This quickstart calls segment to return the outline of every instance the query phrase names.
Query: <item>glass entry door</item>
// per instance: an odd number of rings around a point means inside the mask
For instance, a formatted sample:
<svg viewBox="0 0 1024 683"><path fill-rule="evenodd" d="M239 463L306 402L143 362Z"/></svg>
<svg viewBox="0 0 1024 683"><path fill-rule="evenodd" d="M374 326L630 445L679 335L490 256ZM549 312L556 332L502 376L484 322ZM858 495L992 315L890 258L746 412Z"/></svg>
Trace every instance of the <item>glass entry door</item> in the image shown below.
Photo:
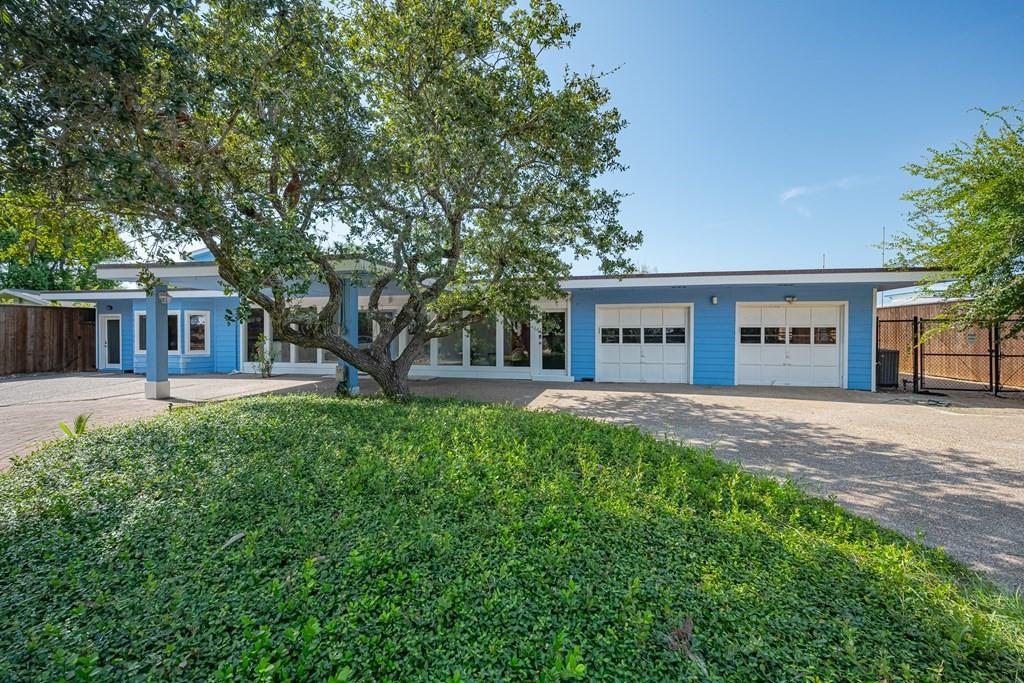
<svg viewBox="0 0 1024 683"><path fill-rule="evenodd" d="M566 374L567 366L567 340L566 329L567 315L566 311L547 311L542 313L540 324L540 339L541 363L540 372L554 374Z"/></svg>
<svg viewBox="0 0 1024 683"><path fill-rule="evenodd" d="M101 368L121 368L121 320L119 315L100 315L100 342L101 348L98 356L102 363Z"/></svg>

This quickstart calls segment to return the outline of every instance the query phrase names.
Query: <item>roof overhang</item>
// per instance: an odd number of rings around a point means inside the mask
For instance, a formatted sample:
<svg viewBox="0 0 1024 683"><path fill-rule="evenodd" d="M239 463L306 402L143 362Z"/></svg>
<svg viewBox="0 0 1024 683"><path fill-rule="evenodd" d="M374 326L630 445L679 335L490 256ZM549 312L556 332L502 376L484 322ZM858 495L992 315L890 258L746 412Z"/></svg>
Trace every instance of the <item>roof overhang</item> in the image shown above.
<svg viewBox="0 0 1024 683"><path fill-rule="evenodd" d="M215 262L200 261L168 264L164 263L122 263L101 264L97 266L97 277L120 282L138 282L142 272L147 271L161 282L171 287L179 287L206 290L215 290L221 293L228 287L220 277L218 266ZM365 273L371 270L371 263L360 259L338 259L331 262L336 270L341 276Z"/></svg>
<svg viewBox="0 0 1024 683"><path fill-rule="evenodd" d="M627 275L620 277L585 276L575 277L562 281L561 286L568 291L585 289L747 285L869 284L880 291L914 285L926 279L933 281L943 273L928 270L840 269L822 269L820 270L701 272L693 273Z"/></svg>

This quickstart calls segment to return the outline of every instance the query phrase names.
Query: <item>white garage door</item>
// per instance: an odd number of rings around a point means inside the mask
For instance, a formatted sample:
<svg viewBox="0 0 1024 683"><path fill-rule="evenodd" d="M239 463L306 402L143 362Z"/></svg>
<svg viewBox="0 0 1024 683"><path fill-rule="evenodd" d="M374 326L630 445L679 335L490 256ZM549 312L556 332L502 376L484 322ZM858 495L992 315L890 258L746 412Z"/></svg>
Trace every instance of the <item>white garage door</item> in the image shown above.
<svg viewBox="0 0 1024 683"><path fill-rule="evenodd" d="M632 306L598 306L597 312L598 339L596 381L625 382L686 383L690 381L689 366L689 308L685 306L636 305Z"/></svg>
<svg viewBox="0 0 1024 683"><path fill-rule="evenodd" d="M792 305L775 306L740 306L737 313L737 361L736 382L741 385L764 385L842 387L841 318L841 306Z"/></svg>

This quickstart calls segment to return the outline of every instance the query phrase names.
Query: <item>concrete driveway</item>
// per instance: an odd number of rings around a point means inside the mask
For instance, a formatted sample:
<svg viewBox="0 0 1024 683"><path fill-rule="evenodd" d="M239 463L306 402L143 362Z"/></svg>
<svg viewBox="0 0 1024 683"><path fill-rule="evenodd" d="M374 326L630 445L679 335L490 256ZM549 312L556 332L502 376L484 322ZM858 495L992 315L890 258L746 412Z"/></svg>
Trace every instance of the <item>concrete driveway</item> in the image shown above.
<svg viewBox="0 0 1024 683"><path fill-rule="evenodd" d="M71 425L78 414L90 414L89 426L116 424L168 411L168 404L187 405L254 394L323 390L324 378L317 376L282 376L264 380L248 375L194 375L170 378L172 399L164 400L148 400L144 398L144 376L126 374L81 373L65 374L32 375L0 379L0 470L5 469L13 456L29 452L40 442L61 437L60 421Z"/></svg>
<svg viewBox="0 0 1024 683"><path fill-rule="evenodd" d="M734 460L753 471L792 478L814 494L829 496L848 509L912 536L920 532L925 542L939 546L1008 587L1024 587L1024 400L966 396L936 399L952 405L927 404L925 397L820 389L733 387L683 387L667 385L600 385L438 379L413 383L414 393L425 395L452 395L486 401L506 401L536 409L555 409L618 423L637 425L660 435L713 448L719 457Z"/></svg>

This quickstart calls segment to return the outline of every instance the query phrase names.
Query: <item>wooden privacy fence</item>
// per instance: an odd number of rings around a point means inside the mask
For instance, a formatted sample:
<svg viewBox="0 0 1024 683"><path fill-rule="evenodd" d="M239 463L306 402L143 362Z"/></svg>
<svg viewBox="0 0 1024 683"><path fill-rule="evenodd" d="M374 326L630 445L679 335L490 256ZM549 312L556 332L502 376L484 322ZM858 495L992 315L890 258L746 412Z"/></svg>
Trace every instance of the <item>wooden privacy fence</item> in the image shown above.
<svg viewBox="0 0 1024 683"><path fill-rule="evenodd" d="M75 372L95 370L95 310L91 308L73 308L14 305L0 305L0 376L8 375L47 372Z"/></svg>

